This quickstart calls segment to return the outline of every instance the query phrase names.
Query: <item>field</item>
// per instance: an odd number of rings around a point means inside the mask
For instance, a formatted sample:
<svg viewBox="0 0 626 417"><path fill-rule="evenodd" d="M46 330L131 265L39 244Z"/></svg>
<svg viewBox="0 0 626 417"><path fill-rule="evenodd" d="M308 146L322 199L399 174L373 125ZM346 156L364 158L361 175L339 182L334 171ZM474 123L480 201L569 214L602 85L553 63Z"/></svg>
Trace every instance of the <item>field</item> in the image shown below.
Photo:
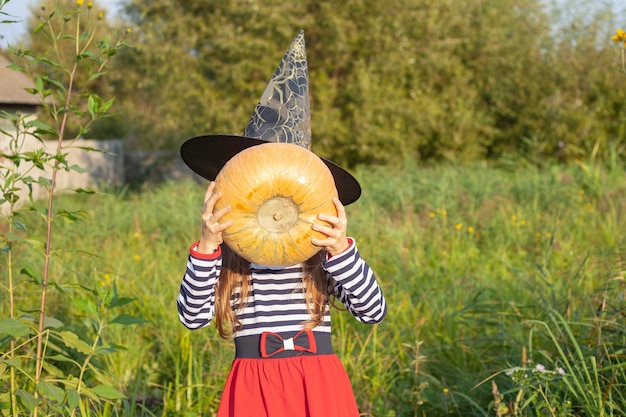
<svg viewBox="0 0 626 417"><path fill-rule="evenodd" d="M417 166L409 162L394 169L370 168L356 171L364 191L361 200L347 208L349 235L355 237L361 253L375 269L388 302L388 316L379 326L360 325L345 311L333 310L333 345L348 370L363 416L626 416L626 282L626 179L623 167L601 168L592 165L532 167L528 166ZM214 414L233 354L232 341L221 340L213 327L190 332L177 321L176 299L190 244L199 238L201 205L206 185L191 181L147 187L139 192L121 189L94 195L60 196L55 207L76 213L55 222L48 313L89 344L93 341L98 317L119 317L99 333L107 350L93 360L84 380L91 385L110 384L125 394L126 399L113 399L94 409L93 415L147 415L194 416ZM14 271L18 274L15 303L19 314L31 314L38 309L39 291L31 278L41 269L42 257L36 249L25 244L16 246ZM42 240L45 233L36 211L24 211L20 221L30 227L22 236ZM106 297L133 297L118 304L118 313L104 309ZM51 358L49 362L62 374L73 373L71 364ZM0 292L0 317L8 317L7 290ZM66 354L79 362L82 355L79 348ZM0 348L7 346L7 339L0 339Z"/></svg>

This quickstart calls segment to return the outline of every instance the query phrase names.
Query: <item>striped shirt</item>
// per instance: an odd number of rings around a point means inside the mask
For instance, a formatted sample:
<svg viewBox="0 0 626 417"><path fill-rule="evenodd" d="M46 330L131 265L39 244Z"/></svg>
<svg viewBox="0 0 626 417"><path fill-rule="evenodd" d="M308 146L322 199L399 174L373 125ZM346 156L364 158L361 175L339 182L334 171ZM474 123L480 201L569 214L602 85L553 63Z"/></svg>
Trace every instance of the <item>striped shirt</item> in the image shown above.
<svg viewBox="0 0 626 417"><path fill-rule="evenodd" d="M304 296L301 265L283 268L268 267L252 264L250 281L252 285L245 308L236 314L243 327L234 333L235 337L260 334L265 331L280 332L292 332L301 330L310 318ZM344 252L324 260L322 267L335 282L331 292L360 322L373 324L380 322L386 314L386 304L382 292L370 267L360 256L353 239L349 239L350 247ZM177 301L180 322L190 329L197 329L207 326L215 315L215 288L221 268L221 249L210 255L196 253L194 244L191 249ZM330 332L330 311L328 305L322 323L312 330L322 332Z"/></svg>

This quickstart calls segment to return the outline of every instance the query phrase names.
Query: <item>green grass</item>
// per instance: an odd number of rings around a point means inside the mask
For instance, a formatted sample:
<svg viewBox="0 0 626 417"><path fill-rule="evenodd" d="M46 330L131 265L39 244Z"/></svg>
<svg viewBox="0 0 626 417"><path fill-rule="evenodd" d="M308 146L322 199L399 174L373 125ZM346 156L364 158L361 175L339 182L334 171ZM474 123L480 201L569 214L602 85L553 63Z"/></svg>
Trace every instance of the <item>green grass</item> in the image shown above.
<svg viewBox="0 0 626 417"><path fill-rule="evenodd" d="M334 345L350 374L361 411L370 416L575 415L591 417L601 407L607 415L624 415L615 410L625 409L626 359L625 296L626 185L624 169L590 171L586 166L506 169L482 165L419 167L409 163L394 169L369 169L356 172L363 187L363 197L348 209L349 235L356 237L361 253L377 272L390 309L384 323L373 327L360 324L344 311L333 311ZM222 341L213 327L190 333L178 321L175 302L190 244L199 238L201 205L206 186L189 181L148 187L139 193L123 192L58 198L57 209L86 210L91 220L75 222L60 221L54 224L52 278L65 290L52 292L48 313L88 335L85 319L66 303L73 295L75 282L90 288L109 288L115 281L121 295L137 298L126 310L149 321L132 327L110 327L105 339L128 348L106 356L103 366L129 398L105 409L108 415L210 415L215 412L234 351L231 341ZM566 369L568 377L535 379L531 391L503 371L536 363ZM24 282L18 290L18 304L22 312L36 309L37 288ZM17 254L21 262L40 263L37 254L22 245ZM549 406L569 399L570 409L563 411ZM29 223L36 222L36 216L26 213ZM5 302L1 302L0 313L6 317ZM41 237L45 231L36 229L30 232Z"/></svg>

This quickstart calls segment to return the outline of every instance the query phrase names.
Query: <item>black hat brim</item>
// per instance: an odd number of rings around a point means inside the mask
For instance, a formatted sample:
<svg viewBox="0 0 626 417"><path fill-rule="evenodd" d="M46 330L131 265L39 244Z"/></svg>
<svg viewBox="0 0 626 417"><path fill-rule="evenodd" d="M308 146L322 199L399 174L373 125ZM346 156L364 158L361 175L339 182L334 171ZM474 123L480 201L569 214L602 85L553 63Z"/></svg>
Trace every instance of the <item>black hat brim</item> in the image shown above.
<svg viewBox="0 0 626 417"><path fill-rule="evenodd" d="M180 149L181 156L186 165L197 174L206 179L213 181L226 163L233 157L246 148L269 142L265 140L234 135L207 135L191 138L184 142ZM319 158L326 164L334 178L339 198L344 206L355 202L361 196L361 188L357 180L347 171L338 165L323 158Z"/></svg>

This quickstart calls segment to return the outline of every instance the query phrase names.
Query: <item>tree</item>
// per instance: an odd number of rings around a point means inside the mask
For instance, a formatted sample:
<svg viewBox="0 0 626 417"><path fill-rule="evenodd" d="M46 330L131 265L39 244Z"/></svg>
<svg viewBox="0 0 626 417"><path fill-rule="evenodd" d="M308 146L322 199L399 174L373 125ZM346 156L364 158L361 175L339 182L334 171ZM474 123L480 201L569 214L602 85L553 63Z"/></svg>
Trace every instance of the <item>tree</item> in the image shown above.
<svg viewBox="0 0 626 417"><path fill-rule="evenodd" d="M114 63L125 70L110 85L120 99L121 116L106 121L108 130L124 136L129 149L176 149L188 137L212 133L242 133L253 109L289 43L301 28L305 31L309 63L314 151L349 166L367 163L393 163L402 158L459 161L495 158L507 153L523 154L531 159L549 157L567 160L588 151L599 136L622 142L625 121L618 116L624 80L610 76L610 42L600 42L601 26L608 18L601 13L576 20L577 12L566 21L572 24L565 33L555 33L556 24L550 9L538 0L474 0L470 2L415 0L344 0L307 1L288 4L274 0L264 2L238 1L173 0L152 1L126 0L123 16L132 27L136 50L128 50ZM559 146L568 143L566 152Z"/></svg>
<svg viewBox="0 0 626 417"><path fill-rule="evenodd" d="M90 119L87 102L83 100L85 86L89 85L93 93L105 100L115 94L108 79L102 78L102 73L111 66L109 60L118 52L111 43L111 39L116 39L122 36L125 32L118 33L106 20L105 10L94 5L91 1L86 2L73 0L45 0L40 5L31 8L31 16L28 23L31 35L25 41L19 54L24 56L33 55L40 57L32 67L32 71L48 80L46 87L51 87L51 82L58 82L68 89L67 81L70 77L65 68L71 68L76 60L79 65L72 80L71 89L76 98L70 102L83 103L75 109L82 113L82 117L69 119L66 132L70 137L91 135L91 127L84 129ZM82 35L81 41L85 42L88 46L85 50L79 51L73 39L76 35L76 23L82 18L84 22L89 21L90 25ZM65 96L50 96L51 103L65 103ZM107 62L99 74L91 74L99 62ZM51 123L50 114L44 110L39 115L46 123ZM96 32L98 36L98 41L93 41ZM76 8L79 2L84 8ZM58 92L63 90L54 88L52 90ZM76 59L78 55L82 55L82 59ZM96 59L100 55L106 58Z"/></svg>

